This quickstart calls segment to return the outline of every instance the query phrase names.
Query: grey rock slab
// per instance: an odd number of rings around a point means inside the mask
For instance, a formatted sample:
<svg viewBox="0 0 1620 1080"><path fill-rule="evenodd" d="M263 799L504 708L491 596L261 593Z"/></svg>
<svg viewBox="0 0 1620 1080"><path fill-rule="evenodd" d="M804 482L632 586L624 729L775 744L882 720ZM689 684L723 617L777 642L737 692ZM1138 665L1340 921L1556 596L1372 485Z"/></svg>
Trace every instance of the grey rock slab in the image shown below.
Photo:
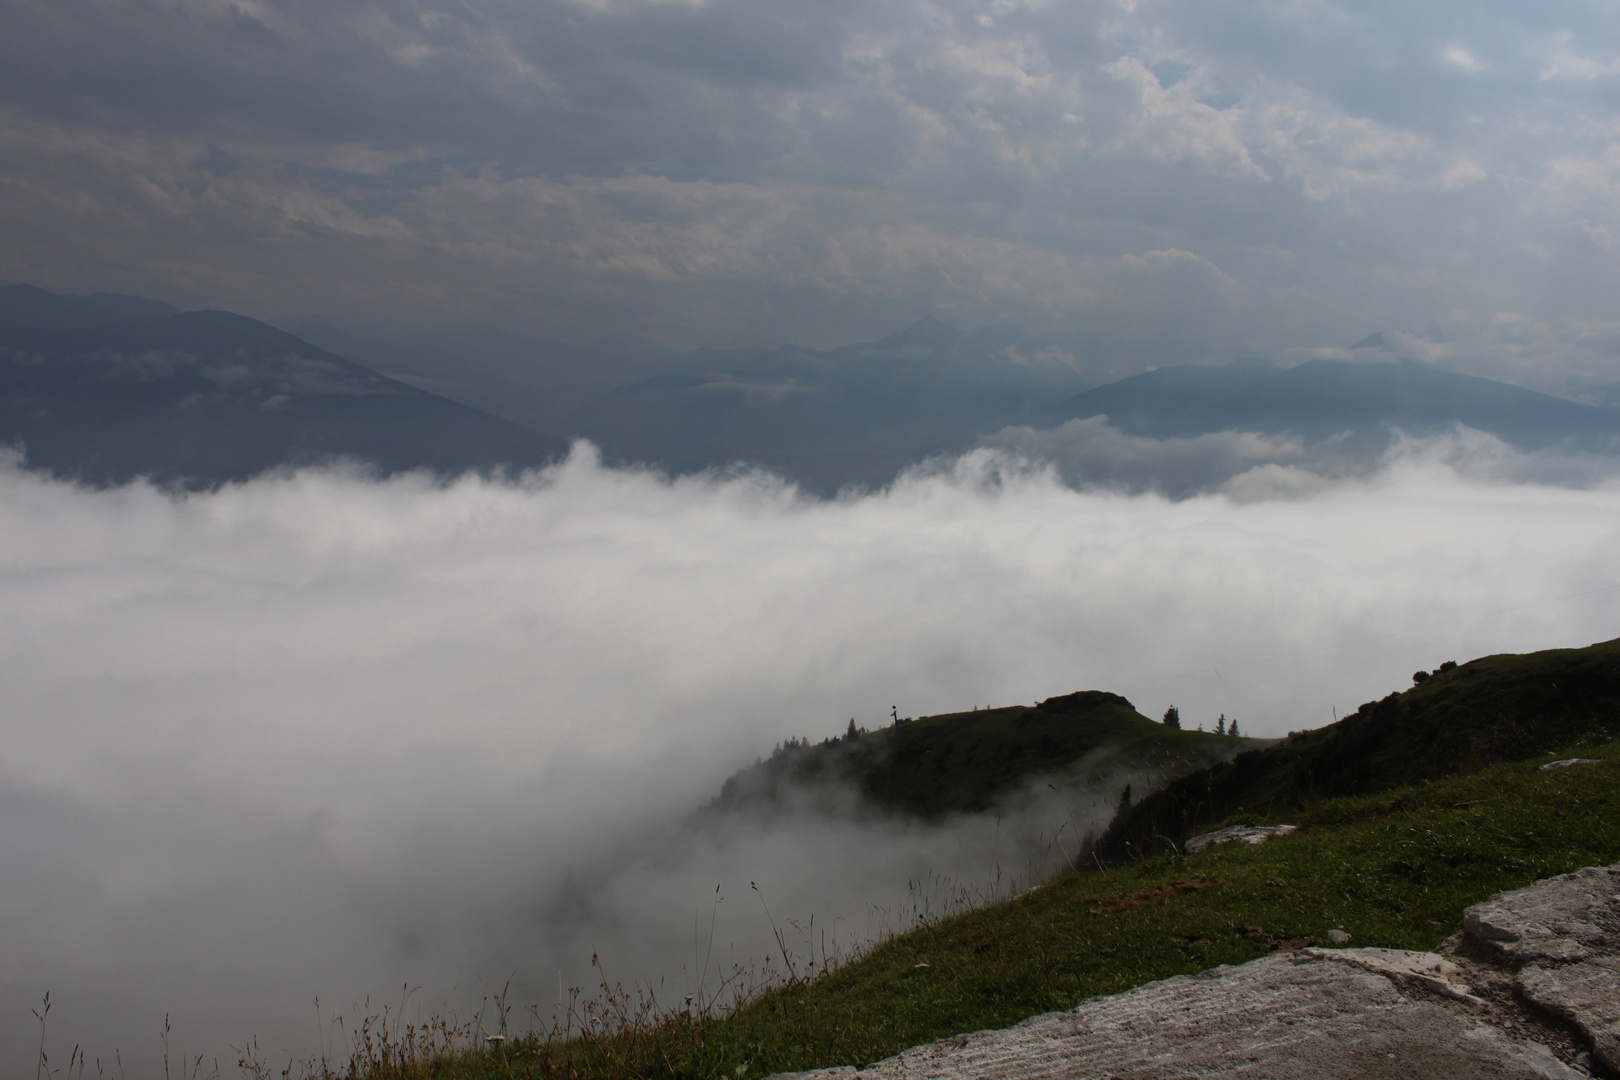
<svg viewBox="0 0 1620 1080"><path fill-rule="evenodd" d="M1587 765L1599 765L1605 763L1605 759L1596 759L1574 758L1551 762L1540 767L1540 771L1546 771L1574 766Z"/></svg>
<svg viewBox="0 0 1620 1080"><path fill-rule="evenodd" d="M1583 960L1601 950L1620 952L1620 866L1584 869L1544 880L1526 888L1500 894L1485 902L1468 908L1464 916L1464 938L1476 951L1517 968L1533 962L1567 963Z"/></svg>
<svg viewBox="0 0 1620 1080"><path fill-rule="evenodd" d="M1089 999L1072 1010L1037 1016L1008 1029L967 1034L909 1050L862 1070L862 1080L1173 1080L1217 1076L1253 1080L1344 1080L1366 1077L1436 1080L1582 1077L1589 1068L1620 1073L1620 866L1580 870L1497 896L1466 911L1463 935L1446 946L1449 955L1374 948L1305 950L1156 982L1117 995ZM857 1070L845 1067L788 1075L808 1080L852 1080ZM1554 1043L1583 1069L1573 1069L1525 1034Z"/></svg>
<svg viewBox="0 0 1620 1080"><path fill-rule="evenodd" d="M1620 957L1601 956L1572 964L1557 966L1538 963L1525 968L1518 975L1518 986L1526 999L1575 1025L1589 1039L1595 1056L1610 1070L1620 1071Z"/></svg>
<svg viewBox="0 0 1620 1080"><path fill-rule="evenodd" d="M1377 948L1329 950L1311 948L1302 951L1302 955L1350 965L1401 982L1410 982L1455 1001L1484 1004L1466 983L1459 966L1435 953Z"/></svg>
<svg viewBox="0 0 1620 1080"><path fill-rule="evenodd" d="M1188 855L1197 854L1211 847L1228 843L1259 844L1273 837L1286 835L1296 830L1298 826L1290 825L1262 826L1234 825L1186 839L1183 844L1183 852Z"/></svg>
<svg viewBox="0 0 1620 1080"><path fill-rule="evenodd" d="M1594 1054L1608 1069L1620 1071L1620 866L1585 869L1540 881L1529 887L1499 895L1465 912L1463 950L1492 958L1514 970L1514 985L1524 999L1574 1025L1590 1042Z"/></svg>
<svg viewBox="0 0 1620 1080"><path fill-rule="evenodd" d="M1071 1010L1037 1016L1008 1029L963 1035L908 1050L861 1071L862 1080L1174 1080L1218 1075L1253 1080L1349 1080L1371 1076L1420 1080L1505 1080L1523 1078L1570 1080L1580 1076L1536 1042L1518 1042L1466 1012L1405 993L1391 977L1343 959L1343 952L1313 950L1298 954L1279 954L1241 965L1151 983L1125 993L1091 999ZM1410 958L1380 957L1383 964L1423 971L1440 957L1412 953ZM852 1069L839 1068L792 1075L805 1080L850 1080Z"/></svg>

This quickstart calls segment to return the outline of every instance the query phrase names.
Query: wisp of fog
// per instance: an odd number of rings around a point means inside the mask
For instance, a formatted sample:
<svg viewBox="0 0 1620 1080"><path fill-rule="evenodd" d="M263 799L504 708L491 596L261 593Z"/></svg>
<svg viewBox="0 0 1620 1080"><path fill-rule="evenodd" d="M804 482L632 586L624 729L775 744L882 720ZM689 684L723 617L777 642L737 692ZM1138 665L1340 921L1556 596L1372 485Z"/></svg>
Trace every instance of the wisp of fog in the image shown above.
<svg viewBox="0 0 1620 1080"><path fill-rule="evenodd" d="M0 941L0 1057L9 1073L31 1066L39 1031L28 1011L51 992L48 1049L62 1058L75 1042L107 1062L117 1047L131 1077L159 1072L165 1014L173 1050L220 1057L255 1036L269 1056L307 1057L340 1042L332 1019L382 1007L465 1014L509 981L519 1024L530 1004L548 1018L563 986L588 984L593 951L614 980L646 982L674 1003L734 963L760 967L776 949L761 898L780 927L825 927L841 952L1029 867L1029 852L985 820L919 825L834 814L692 816L733 772L791 736L818 740L856 723L1027 702L1086 688L1121 692L1149 717L1177 704L1187 727L1235 716L1251 736L1319 726L1448 659L1591 643L1614 636L1620 486L1522 484L1410 445L1372 476L1308 483L1273 462L1217 491L1183 499L1068 487L1057 472L987 448L869 493L818 501L757 473L679 479L606 467L583 445L553 470L514 479L373 478L344 469L296 471L200 494L174 495L143 485L99 492L0 467ZM1107 810L1044 807L1080 828Z"/></svg>

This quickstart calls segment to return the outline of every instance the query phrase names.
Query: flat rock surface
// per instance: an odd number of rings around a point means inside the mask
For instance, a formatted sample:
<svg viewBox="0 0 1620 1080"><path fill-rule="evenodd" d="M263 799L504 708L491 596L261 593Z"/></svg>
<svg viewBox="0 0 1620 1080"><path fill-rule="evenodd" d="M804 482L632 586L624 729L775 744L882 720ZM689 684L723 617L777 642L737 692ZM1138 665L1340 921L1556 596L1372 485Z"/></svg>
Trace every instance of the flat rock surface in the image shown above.
<svg viewBox="0 0 1620 1080"><path fill-rule="evenodd" d="M1196 854L1214 846L1229 843L1257 844L1277 836L1283 836L1296 831L1297 826L1291 825L1259 826L1234 825L1187 839L1183 845L1184 852L1189 855Z"/></svg>
<svg viewBox="0 0 1620 1080"><path fill-rule="evenodd" d="M1620 1071L1620 866L1585 869L1538 882L1528 888L1499 895L1467 910L1462 951L1512 970L1514 983L1523 999L1574 1025L1590 1045L1593 1053L1609 1070Z"/></svg>
<svg viewBox="0 0 1620 1080"><path fill-rule="evenodd" d="M1464 934L1440 954L1381 949L1306 949L1156 982L1116 995L1091 999L1071 1010L1040 1015L1007 1029L962 1035L905 1051L860 1071L863 1080L1164 1080L1214 1076L1274 1080L1577 1078L1620 1064L1620 872L1619 867L1586 869L1497 896L1467 911ZM857 1070L845 1067L788 1075L808 1080L850 1080Z"/></svg>

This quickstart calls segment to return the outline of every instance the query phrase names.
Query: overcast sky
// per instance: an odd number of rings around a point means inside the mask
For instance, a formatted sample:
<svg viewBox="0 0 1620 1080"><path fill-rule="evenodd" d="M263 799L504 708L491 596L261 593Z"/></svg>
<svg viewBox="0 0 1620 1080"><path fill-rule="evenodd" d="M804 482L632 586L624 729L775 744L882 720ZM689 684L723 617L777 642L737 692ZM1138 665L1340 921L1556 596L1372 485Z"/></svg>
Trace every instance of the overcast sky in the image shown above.
<svg viewBox="0 0 1620 1080"><path fill-rule="evenodd" d="M930 313L965 326L1005 320L1147 363L1344 345L1378 328L1445 337L1442 361L1549 386L1620 377L1612 312L1620 219L1620 8L1593 2L1356 3L1196 0L360 0L0 0L0 277L67 291L121 290L291 322L314 316L389 322L490 324L584 340L613 330L673 344L835 344L876 336Z"/></svg>

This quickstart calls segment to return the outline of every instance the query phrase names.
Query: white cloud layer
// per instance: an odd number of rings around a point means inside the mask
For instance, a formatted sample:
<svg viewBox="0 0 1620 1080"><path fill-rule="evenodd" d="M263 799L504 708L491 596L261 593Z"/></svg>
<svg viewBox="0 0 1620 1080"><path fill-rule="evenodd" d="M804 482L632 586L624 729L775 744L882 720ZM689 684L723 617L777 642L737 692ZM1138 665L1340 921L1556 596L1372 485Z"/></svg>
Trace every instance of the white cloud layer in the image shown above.
<svg viewBox="0 0 1620 1080"><path fill-rule="evenodd" d="M310 471L175 499L142 486L98 493L3 469L0 477L0 924L0 1058L11 1073L31 1064L30 1007L49 989L55 1054L80 1041L105 1061L119 1046L132 1076L152 1074L164 1013L173 1015L175 1048L213 1054L254 1034L272 1054L316 1047L315 995L327 1016L419 986L416 1007L465 1006L512 976L515 1002L550 1009L558 975L578 984L596 948L616 979L664 978L684 994L718 883L723 894L715 954L759 963L771 939L748 883L758 882L776 916L868 935L912 903L905 879L936 873L975 887L1024 856L979 830L878 828L804 818L680 826L730 772L785 737L835 734L845 723L1020 702L1090 687L1123 693L1150 716L1175 702L1189 724L1235 715L1252 735L1320 725L1447 659L1588 643L1615 636L1613 552L1620 543L1620 487L1535 487L1457 471L1455 455L1407 454L1371 477L1289 490L1287 498L1165 498L1069 489L1052 473L988 451L860 499L814 502L761 477L678 480L600 468L583 449L557 470L519 482L371 480Z"/></svg>

